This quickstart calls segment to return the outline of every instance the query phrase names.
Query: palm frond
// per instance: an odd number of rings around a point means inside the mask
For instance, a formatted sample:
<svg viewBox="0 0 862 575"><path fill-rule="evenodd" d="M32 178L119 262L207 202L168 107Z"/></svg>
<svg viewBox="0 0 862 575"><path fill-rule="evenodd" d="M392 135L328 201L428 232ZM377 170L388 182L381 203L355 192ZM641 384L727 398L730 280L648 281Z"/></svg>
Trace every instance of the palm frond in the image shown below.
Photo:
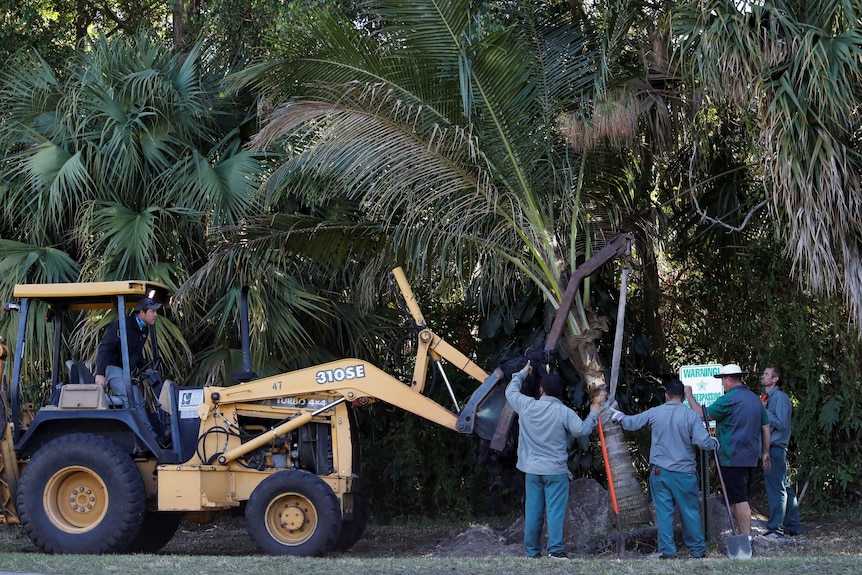
<svg viewBox="0 0 862 575"><path fill-rule="evenodd" d="M48 141L27 152L27 157L23 165L26 171L25 179L33 185L39 207L36 212L50 229L57 229L66 225L69 220L74 218L74 214L70 208L84 203L89 195L92 183L81 153L72 154Z"/></svg>
<svg viewBox="0 0 862 575"><path fill-rule="evenodd" d="M255 176L263 171L261 164L253 155L247 152L239 152L233 155L227 155L211 160L194 151L190 156L176 166L167 180L175 182L176 189L171 195L175 203L190 209L196 209L201 206L209 206L208 219L211 225L219 226L237 223L252 213L259 183Z"/></svg>
<svg viewBox="0 0 862 575"><path fill-rule="evenodd" d="M66 253L61 250L50 247L43 247L5 239L0 239L0 293L11 294L15 283L60 283L77 281L80 269L77 263Z"/></svg>
<svg viewBox="0 0 862 575"><path fill-rule="evenodd" d="M56 124L57 104L62 96L61 83L47 63L36 52L28 51L21 54L13 61L4 66L0 86L0 107L4 121L0 123L0 137L5 145L26 145L33 141L50 137Z"/></svg>
<svg viewBox="0 0 862 575"><path fill-rule="evenodd" d="M94 205L88 237L94 238L91 249L106 254L101 266L101 276L112 279L125 279L139 277L148 277L148 271L154 255L162 251L157 243L158 237L157 228L159 221L160 209L155 206L148 207L141 211L134 210L117 203L104 202Z"/></svg>
<svg viewBox="0 0 862 575"><path fill-rule="evenodd" d="M212 252L207 264L195 273L179 293L178 298L188 290L204 290L218 293L237 285L252 284L264 281L271 272L291 273L299 275L308 275L302 269L313 269L320 266L336 270L348 270L360 263L373 259L378 252L385 249L385 236L376 224L327 220L317 217L287 214L276 215L250 220L240 225L220 228L214 232L220 243ZM331 286L343 285L346 278L333 274L334 280ZM392 265L391 255L388 263Z"/></svg>
<svg viewBox="0 0 862 575"><path fill-rule="evenodd" d="M804 2L754 4L750 13L738 13L730 3L709 2L705 12L684 22L685 46L700 67L697 71L712 97L729 100L747 112L758 132L759 149L755 152L772 191L772 209L784 224L787 235L787 253L793 263L793 271L812 289L830 294L842 289L856 323L862 326L862 300L858 300L858 287L847 283L861 264L855 246L862 226L862 205L859 201L862 163L854 142L860 126L858 109L860 78L859 63L862 52L862 31L859 27L858 10L851 3L825 0L813 4Z"/></svg>
<svg viewBox="0 0 862 575"><path fill-rule="evenodd" d="M332 359L333 350L346 351L358 336L356 325L348 328L347 321L354 314L342 309L336 312L334 307L341 298L350 298L342 286L357 285L356 279L364 270L368 252L372 254L384 245L373 226L322 220L318 218L277 214L272 217L250 221L240 226L219 228L220 244L207 263L178 290L173 301L186 317L199 317L199 324L194 330L201 338L213 340L211 362L205 370L209 377L239 369L233 363L240 335L227 328L230 324L238 326L239 292L242 285L250 286L249 303L255 370L259 373L273 373ZM333 343L332 338L346 332L354 334L349 339Z"/></svg>
<svg viewBox="0 0 862 575"><path fill-rule="evenodd" d="M281 94L278 84L301 90L306 99L293 98L275 110L252 144L257 151L278 146L297 150L297 156L281 165L269 185L290 186L295 190L317 189L319 180L333 182L328 199L342 195L358 200L368 218L382 221L399 248L411 255L411 263L463 284L481 267L493 269L500 286L510 283L503 276L514 271L512 255L526 248L534 277L543 277L555 294L567 250L560 251L558 234L560 198L567 198L571 155L559 153L562 141L557 130L557 116L597 83L596 54L568 23L521 15L531 26L486 28L474 25L465 4L447 3L444 8L431 1L406 5L382 1L370 5L380 44L375 50L366 40L349 53L335 53L326 40L319 53L284 64L277 74L264 78L250 74L242 80L264 86L268 100ZM361 68L353 66L365 63L372 54L376 60ZM362 35L351 27L348 35ZM471 94L466 98L465 78Z"/></svg>

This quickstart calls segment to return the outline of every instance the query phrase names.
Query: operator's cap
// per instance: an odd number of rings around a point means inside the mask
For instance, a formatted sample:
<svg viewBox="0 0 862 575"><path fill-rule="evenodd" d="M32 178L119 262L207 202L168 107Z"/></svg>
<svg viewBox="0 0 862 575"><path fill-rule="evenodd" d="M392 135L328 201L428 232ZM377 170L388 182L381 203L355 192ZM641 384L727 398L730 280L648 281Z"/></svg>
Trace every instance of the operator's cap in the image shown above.
<svg viewBox="0 0 862 575"><path fill-rule="evenodd" d="M739 365L735 364L726 364L728 365L723 365L718 373L714 374L714 378L720 378L726 376L747 376L749 372L743 370Z"/></svg>
<svg viewBox="0 0 862 575"><path fill-rule="evenodd" d="M135 307L135 312L138 312L148 310L158 310L162 305L151 298L145 298L138 301Z"/></svg>

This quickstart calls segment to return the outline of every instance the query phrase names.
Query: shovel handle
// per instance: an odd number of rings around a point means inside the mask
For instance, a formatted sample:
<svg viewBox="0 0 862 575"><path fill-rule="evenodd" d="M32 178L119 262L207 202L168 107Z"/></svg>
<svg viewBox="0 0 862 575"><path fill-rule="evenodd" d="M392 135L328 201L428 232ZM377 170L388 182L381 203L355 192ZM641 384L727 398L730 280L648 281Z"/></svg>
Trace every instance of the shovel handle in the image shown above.
<svg viewBox="0 0 862 575"><path fill-rule="evenodd" d="M608 479L609 493L614 511L617 516L619 515L618 503L616 497L612 473L610 464L601 420L601 416L598 417L598 429L602 453Z"/></svg>
<svg viewBox="0 0 862 575"><path fill-rule="evenodd" d="M734 536L737 536L737 529L735 519L729 501L726 488L723 479L719 457L717 449L713 451L716 463L716 469L726 506L730 519L731 529ZM707 431L710 435L714 435L709 425L707 412L705 407L701 407L702 411L703 420L705 424Z"/></svg>

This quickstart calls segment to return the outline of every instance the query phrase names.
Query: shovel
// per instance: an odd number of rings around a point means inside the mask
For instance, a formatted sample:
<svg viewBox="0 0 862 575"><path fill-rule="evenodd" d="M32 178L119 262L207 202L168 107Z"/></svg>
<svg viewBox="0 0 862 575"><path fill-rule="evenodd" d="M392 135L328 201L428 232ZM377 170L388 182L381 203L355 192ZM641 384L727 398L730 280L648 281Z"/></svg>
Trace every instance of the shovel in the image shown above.
<svg viewBox="0 0 862 575"><path fill-rule="evenodd" d="M730 520L732 535L724 539L729 558L734 559L748 559L752 557L752 552L751 543L747 534L738 534L735 519L731 509L721 471L718 453L717 449L713 451L716 463L716 468L722 492ZM711 433L708 423L708 418L705 407L702 410L704 422L709 432Z"/></svg>

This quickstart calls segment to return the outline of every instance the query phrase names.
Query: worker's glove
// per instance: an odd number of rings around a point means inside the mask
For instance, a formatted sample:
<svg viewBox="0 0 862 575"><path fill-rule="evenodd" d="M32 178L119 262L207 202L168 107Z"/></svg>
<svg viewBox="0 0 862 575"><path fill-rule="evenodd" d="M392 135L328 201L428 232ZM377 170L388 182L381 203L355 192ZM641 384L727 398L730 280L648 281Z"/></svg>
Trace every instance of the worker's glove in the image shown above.
<svg viewBox="0 0 862 575"><path fill-rule="evenodd" d="M617 409L612 408L610 409L611 413L611 419L616 422L620 422L625 416L625 414Z"/></svg>

